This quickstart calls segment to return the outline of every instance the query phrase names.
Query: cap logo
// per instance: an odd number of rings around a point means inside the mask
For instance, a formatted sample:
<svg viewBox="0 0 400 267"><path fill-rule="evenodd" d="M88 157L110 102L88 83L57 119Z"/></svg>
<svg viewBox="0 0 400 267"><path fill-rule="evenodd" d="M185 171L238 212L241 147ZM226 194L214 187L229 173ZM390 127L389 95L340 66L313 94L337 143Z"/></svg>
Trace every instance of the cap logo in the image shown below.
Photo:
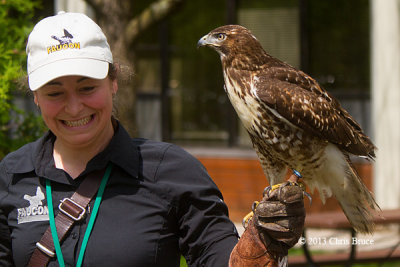
<svg viewBox="0 0 400 267"><path fill-rule="evenodd" d="M47 47L47 50L48 54L58 51L69 49L80 49L80 42L72 42L73 36L73 35L69 33L65 28L64 31L64 36L60 37L54 36L54 35L50 37L58 41L59 41L60 44Z"/></svg>

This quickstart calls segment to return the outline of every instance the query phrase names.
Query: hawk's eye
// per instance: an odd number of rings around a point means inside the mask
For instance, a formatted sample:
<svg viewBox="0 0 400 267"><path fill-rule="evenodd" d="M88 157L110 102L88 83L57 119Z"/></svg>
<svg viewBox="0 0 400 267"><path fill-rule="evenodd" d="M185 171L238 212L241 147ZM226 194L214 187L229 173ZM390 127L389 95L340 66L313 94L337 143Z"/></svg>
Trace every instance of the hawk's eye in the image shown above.
<svg viewBox="0 0 400 267"><path fill-rule="evenodd" d="M225 40L226 36L225 34L221 33L217 34L216 36L219 41L221 41Z"/></svg>

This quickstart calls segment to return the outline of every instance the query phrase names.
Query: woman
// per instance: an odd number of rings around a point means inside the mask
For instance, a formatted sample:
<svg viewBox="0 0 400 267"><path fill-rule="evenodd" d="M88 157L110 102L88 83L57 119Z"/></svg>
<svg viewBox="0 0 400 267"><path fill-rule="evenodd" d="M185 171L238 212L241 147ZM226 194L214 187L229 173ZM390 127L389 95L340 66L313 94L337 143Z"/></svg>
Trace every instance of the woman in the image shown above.
<svg viewBox="0 0 400 267"><path fill-rule="evenodd" d="M29 37L27 46L28 62L28 81L36 103L49 130L45 136L33 143L28 144L4 158L0 165L0 266L27 266L35 249L41 254L51 253L44 244L35 245L49 226L49 198L46 189L50 187L55 216L59 213L57 207L60 200L70 197L90 174L105 168L112 162L112 168L90 236L83 250L84 237L87 230L90 217L94 214L94 198L90 202L87 215L72 225L60 246L61 252L50 258L48 266L60 266L62 261L68 266L76 266L80 256L84 266L179 266L180 254L184 255L189 265L198 266L227 266L230 252L237 242L237 234L234 226L227 216L227 208L218 189L199 162L180 148L170 144L129 137L122 125L112 117L113 96L119 91L110 48L102 31L95 23L83 14L61 13L55 16L46 18L36 25Z"/></svg>

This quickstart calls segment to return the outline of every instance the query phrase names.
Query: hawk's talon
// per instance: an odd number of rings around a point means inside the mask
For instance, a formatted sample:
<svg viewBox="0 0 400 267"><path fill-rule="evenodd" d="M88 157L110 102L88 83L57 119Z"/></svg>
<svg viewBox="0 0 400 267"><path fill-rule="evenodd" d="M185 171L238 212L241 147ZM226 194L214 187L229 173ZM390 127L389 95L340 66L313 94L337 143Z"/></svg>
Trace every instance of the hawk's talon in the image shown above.
<svg viewBox="0 0 400 267"><path fill-rule="evenodd" d="M257 201L255 201L252 206L252 211L245 216L242 221L242 224L245 229L247 228L248 223L253 216L254 216L254 212L257 207L259 204L259 202Z"/></svg>
<svg viewBox="0 0 400 267"><path fill-rule="evenodd" d="M242 221L242 225L246 230L249 221L254 215L253 211L252 211L246 215L243 219Z"/></svg>
<svg viewBox="0 0 400 267"><path fill-rule="evenodd" d="M308 198L310 202L310 207L312 203L312 199L311 195L304 190L303 191L303 196L304 194L307 198L308 196Z"/></svg>
<svg viewBox="0 0 400 267"><path fill-rule="evenodd" d="M283 183L278 183L280 184L271 185L273 186L268 186L264 189L263 194L263 198L266 194L268 197L270 192L275 190L279 188L282 184L285 184Z"/></svg>
<svg viewBox="0 0 400 267"><path fill-rule="evenodd" d="M268 186L264 188L263 193L263 198L267 193L268 195L271 190L271 186Z"/></svg>
<svg viewBox="0 0 400 267"><path fill-rule="evenodd" d="M269 191L273 191L279 188L282 184L283 183L278 183L280 184L276 184L271 186L271 190Z"/></svg>

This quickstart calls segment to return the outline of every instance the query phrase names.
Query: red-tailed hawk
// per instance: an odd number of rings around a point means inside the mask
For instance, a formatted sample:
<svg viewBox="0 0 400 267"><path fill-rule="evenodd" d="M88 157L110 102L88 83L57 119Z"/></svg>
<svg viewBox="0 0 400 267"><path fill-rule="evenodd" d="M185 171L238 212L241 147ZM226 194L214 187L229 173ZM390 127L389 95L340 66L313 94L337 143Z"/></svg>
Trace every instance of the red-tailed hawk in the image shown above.
<svg viewBox="0 0 400 267"><path fill-rule="evenodd" d="M339 103L312 78L303 72L267 54L258 41L247 28L236 25L227 25L215 29L200 39L197 46L209 46L219 53L221 59L226 92L249 135L260 160L263 170L271 185L282 182L289 167L300 172L305 182L312 189L317 188L324 203L326 197L335 196L353 227L359 232L371 232L373 228L371 221L371 210L378 207L373 197L352 166L349 158L350 154L373 159L375 146L363 132L360 126Z"/></svg>

